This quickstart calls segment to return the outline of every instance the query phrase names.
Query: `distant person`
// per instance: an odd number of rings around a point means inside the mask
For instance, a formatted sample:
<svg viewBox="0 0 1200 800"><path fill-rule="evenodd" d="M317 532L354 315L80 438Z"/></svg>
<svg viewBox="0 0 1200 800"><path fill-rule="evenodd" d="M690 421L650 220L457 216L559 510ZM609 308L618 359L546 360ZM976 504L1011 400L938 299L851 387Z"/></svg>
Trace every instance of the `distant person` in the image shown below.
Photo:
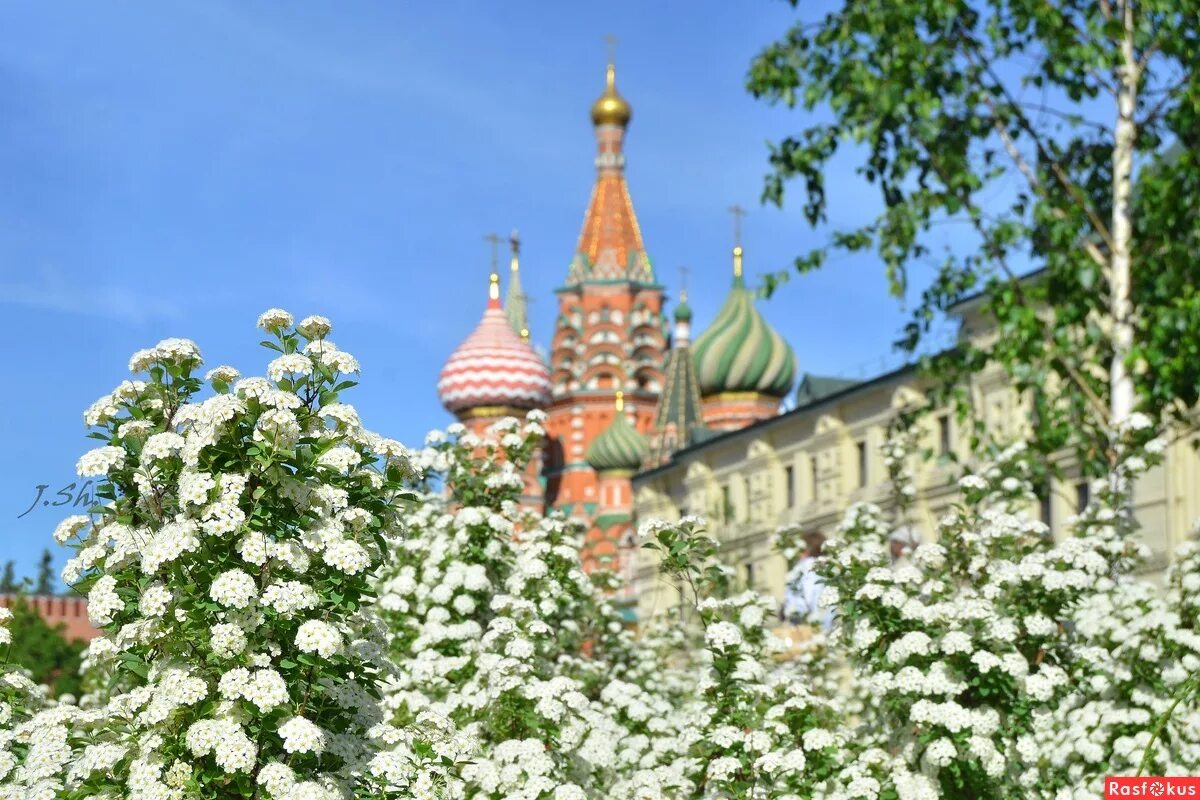
<svg viewBox="0 0 1200 800"><path fill-rule="evenodd" d="M829 631L832 625L832 610L820 608L819 601L824 588L823 580L815 569L816 561L821 555L826 537L818 531L811 531L804 534L805 552L790 571L780 614L781 618L793 624L801 624L810 621L814 616L818 618L822 627Z"/></svg>
<svg viewBox="0 0 1200 800"><path fill-rule="evenodd" d="M888 539L889 548L893 569L911 563L911 554L920 543L920 538L916 529L910 525L903 525L892 532Z"/></svg>

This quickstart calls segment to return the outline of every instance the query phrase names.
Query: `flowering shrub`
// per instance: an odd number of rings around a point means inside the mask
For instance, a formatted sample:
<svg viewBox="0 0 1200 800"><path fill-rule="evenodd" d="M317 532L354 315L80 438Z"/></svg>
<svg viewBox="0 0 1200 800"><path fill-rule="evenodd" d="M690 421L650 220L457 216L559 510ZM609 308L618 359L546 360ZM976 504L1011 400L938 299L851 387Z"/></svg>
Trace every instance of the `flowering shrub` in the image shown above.
<svg viewBox="0 0 1200 800"><path fill-rule="evenodd" d="M869 504L850 508L818 565L835 628L792 650L769 630L776 600L734 590L730 572L699 518L644 523L638 534L681 596L685 613L630 630L614 602L619 582L610 572L583 573L578 525L520 507L527 465L544 435L541 415L501 421L480 435L456 424L415 453L367 430L342 398L359 364L329 341L330 322L272 310L258 320L275 355L263 377L244 378L227 366L199 375L200 353L193 343L173 338L132 357L134 375L84 413L97 447L79 458L79 474L100 479L99 507L61 522L53 536L76 550L62 576L89 600L89 616L103 633L88 648L80 704L56 703L17 670L0 670L0 800L217 800L361 800L403 797L653 800L726 797L897 800L1030 797L1063 800L1095 796L1101 775L1137 770L1187 773L1200 769L1200 603L1200 545L1183 546L1161 595L1130 572L1143 555L1124 510L1132 483L1162 452L1138 414L1119 435L1119 463L1060 542L1027 515L1041 471L1017 443L960 480L961 499L939 523L937 539L893 560L887 537L907 520L915 433L901 430L884 453L896 495L889 514ZM799 554L799 530L783 529L776 543L793 564ZM0 608L0 651L9 643L8 612Z"/></svg>
<svg viewBox="0 0 1200 800"><path fill-rule="evenodd" d="M466 760L449 778L452 792L471 797L584 797L597 787L613 787L630 761L643 759L656 723L648 719L655 702L636 685L622 681L639 668L632 641L602 589L613 580L608 574L585 575L580 566L581 531L560 517L543 518L518 506L526 461L543 434L537 412L523 425L512 419L502 421L481 437L455 425L446 435L434 433L415 459L424 476L419 503L406 520L406 534L379 582L379 604L392 629L391 651L399 669L387 688L387 702L397 727L436 718L455 731L453 757Z"/></svg>
<svg viewBox="0 0 1200 800"><path fill-rule="evenodd" d="M312 316L294 327L290 314L273 308L258 319L276 356L263 377L242 378L231 367L216 367L200 378L201 353L191 341L172 338L134 354L129 365L135 377L95 402L83 416L100 446L79 458L78 473L99 480L100 507L59 524L54 537L78 551L64 568L63 579L88 596L90 620L103 632L89 647L89 662L108 669L117 688L91 711L62 707L43 710L26 724L55 740L13 770L8 780L12 797L121 795L139 798L210 797L331 798L378 795L391 777L372 767L382 745L367 735L381 720L376 686L393 669L386 657L386 637L373 611L370 575L398 534L409 455L403 447L363 428L354 409L340 400L359 364L327 339L330 323Z"/></svg>
<svg viewBox="0 0 1200 800"><path fill-rule="evenodd" d="M920 796L983 797L1036 796L1048 786L1083 786L1121 760L1089 759L1088 769L1061 770L1070 752L1037 738L1079 737L1078 721L1062 709L1077 706L1106 684L1086 682L1086 671L1105 664L1121 673L1111 659L1095 659L1105 646L1104 626L1095 621L1100 608L1118 606L1141 548L1124 535L1124 523L1114 509L1129 482L1149 466L1147 458L1129 456L1118 470L1118 479L1097 487L1097 501L1071 524L1071 533L1055 544L1044 525L1023 513L1034 495L1024 447L1016 445L1000 453L998 461L959 483L965 499L940 522L937 542L918 546L909 564L892 565L884 541L890 526L877 507L852 507L821 568L840 619L840 639L856 669L856 683L872 698L854 741L898 756L902 775L876 775L876 793L906 784ZM1169 703L1167 688L1160 682L1143 702ZM1097 735L1102 739L1123 733L1109 729ZM913 776L933 784L913 787Z"/></svg>
<svg viewBox="0 0 1200 800"><path fill-rule="evenodd" d="M660 570L688 588L705 636L699 664L698 698L686 736L695 794L703 797L806 796L825 784L841 764L843 741L836 731L839 723L833 706L812 694L794 674L775 669L771 655L787 646L764 627L776 603L752 591L726 597L730 571L715 559L717 543L703 533L700 520L686 518L676 525L648 524L641 530L647 547L660 557Z"/></svg>

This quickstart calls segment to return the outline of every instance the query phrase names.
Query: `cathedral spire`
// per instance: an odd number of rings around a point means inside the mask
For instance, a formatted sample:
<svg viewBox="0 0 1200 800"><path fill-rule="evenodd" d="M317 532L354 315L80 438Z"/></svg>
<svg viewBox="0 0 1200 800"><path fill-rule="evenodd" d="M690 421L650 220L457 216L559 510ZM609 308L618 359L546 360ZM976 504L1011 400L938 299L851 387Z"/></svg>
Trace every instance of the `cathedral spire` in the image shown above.
<svg viewBox="0 0 1200 800"><path fill-rule="evenodd" d="M501 240L499 236L494 233L490 233L483 238L491 244L491 258L489 278L488 302L487 309L501 309L499 286L498 261L498 245Z"/></svg>
<svg viewBox="0 0 1200 800"><path fill-rule="evenodd" d="M516 229L511 232L509 239L511 254L509 282L505 300L505 312L510 325L513 329L523 340L528 341L530 337L530 333L528 325L526 297L522 288L519 271L519 259L520 241Z"/></svg>
<svg viewBox="0 0 1200 800"><path fill-rule="evenodd" d="M625 179L623 141L632 113L631 105L617 92L615 67L610 54L604 92L592 106L591 113L597 144L596 166L597 177L566 285L573 286L590 279L609 281L630 281L643 284L655 284L654 271L646 252Z"/></svg>
<svg viewBox="0 0 1200 800"><path fill-rule="evenodd" d="M741 285L743 281L743 249L741 243L741 221L746 213L745 209L736 204L728 209L733 217L734 232L733 263L733 273L735 285Z"/></svg>
<svg viewBox="0 0 1200 800"><path fill-rule="evenodd" d="M679 302L674 311L675 327L672 348L667 355L664 386L655 413L648 464L652 466L668 462L673 453L693 444L705 435L702 402L690 347L690 325L693 313L687 302L687 290L682 288ZM686 280L686 268L681 268L681 272Z"/></svg>

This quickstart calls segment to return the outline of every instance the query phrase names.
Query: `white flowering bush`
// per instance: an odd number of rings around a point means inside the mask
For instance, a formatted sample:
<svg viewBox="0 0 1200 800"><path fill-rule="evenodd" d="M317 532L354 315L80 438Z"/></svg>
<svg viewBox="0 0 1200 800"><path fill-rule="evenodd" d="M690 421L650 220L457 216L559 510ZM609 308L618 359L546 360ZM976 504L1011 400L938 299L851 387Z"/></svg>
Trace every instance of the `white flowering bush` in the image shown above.
<svg viewBox="0 0 1200 800"><path fill-rule="evenodd" d="M342 394L354 386L359 363L329 341L330 321L271 309L259 318L273 356L262 377L245 378L228 366L202 371L196 345L174 338L132 356L133 377L89 407L84 420L98 446L78 459L79 474L98 480L98 507L59 523L53 537L74 550L62 578L88 599L89 617L102 632L86 652L83 696L77 704L54 701L18 670L0 667L0 800L382 800L393 797L545 800L739 798L890 800L1095 797L1103 776L1138 771L1187 774L1200 770L1200 544L1184 544L1161 592L1132 572L1144 555L1125 509L1133 483L1163 452L1146 420L1135 414L1115 441L1118 463L1059 542L1027 514L1044 470L1019 442L970 467L933 540L896 559L887 538L908 521L916 431L900 427L884 452L895 495L888 513L870 504L851 507L817 565L834 628L815 627L806 647L790 647L771 631L777 600L738 590L702 520L646 521L638 534L682 599L679 614L632 629L616 602L620 582L609 572L583 572L577 524L520 506L528 465L544 437L543 414L501 421L479 435L456 424L415 452L367 430ZM782 528L776 546L795 568L802 531ZM0 608L0 654L9 645L8 611Z"/></svg>
<svg viewBox="0 0 1200 800"><path fill-rule="evenodd" d="M374 612L371 574L398 536L410 466L406 448L364 429L354 409L340 400L360 366L326 338L332 326L322 317L311 317L294 326L290 314L273 308L258 320L276 354L263 377L242 377L231 367L216 367L200 377L201 352L188 340L170 339L134 354L129 365L134 377L89 407L84 418L99 446L79 458L78 473L98 480L101 503L90 515L70 517L57 528L55 538L76 548L62 578L88 597L89 618L103 633L89 647L88 662L111 677L89 710L61 707L42 710L25 725L54 740L10 770L2 785L8 797L267 798L278 800L382 796L411 778L374 768L387 742L373 740L369 732L382 721L378 686L391 671L383 629Z"/></svg>
<svg viewBox="0 0 1200 800"><path fill-rule="evenodd" d="M422 474L420 501L405 519L406 534L379 580L379 605L391 628L391 651L398 668L387 689L386 700L398 729L427 717L443 720L453 729L454 757L464 762L449 777L452 793L468 797L584 797L611 790L653 751L651 740L663 724L650 717L670 710L629 680L651 672L605 594L615 584L608 573L584 574L580 564L581 530L561 517L546 518L518 506L526 461L542 438L541 415L533 412L525 423L504 419L480 437L459 425L430 437L426 448L414 456Z"/></svg>
<svg viewBox="0 0 1200 800"><path fill-rule="evenodd" d="M844 741L838 731L840 721L833 705L813 694L794 672L776 669L772 656L787 646L765 627L775 607L774 600L750 591L728 596L729 570L716 560L717 543L703 532L702 521L687 517L675 525L649 524L641 529L647 548L659 555L659 568L687 590L703 632L703 646L698 659L698 699L690 711L688 728L683 734L694 792L689 796L716 797L805 797L825 786L842 765Z"/></svg>
<svg viewBox="0 0 1200 800"><path fill-rule="evenodd" d="M1111 659L1096 660L1116 622L1097 623L1097 614L1128 601L1129 568L1141 554L1116 509L1129 483L1151 463L1141 456L1126 457L1113 480L1096 486L1096 501L1072 523L1069 535L1053 543L1045 526L1024 511L1035 496L1025 448L1018 444L1000 453L998 461L959 482L964 498L940 523L936 542L918 545L909 563L893 564L884 541L892 524L877 507L852 507L820 568L839 617L839 638L855 668L855 684L872 697L853 736L874 766L887 763L873 751L892 756L891 775L875 768L874 797L907 786L914 796L974 797L1053 796L1060 786L1082 786L1124 760L1108 760L1124 730L1099 732L1105 757L1067 771L1071 755L1052 739L1082 735L1077 720L1066 710L1100 697L1103 679L1090 682L1088 672L1106 664L1120 672ZM1169 703L1169 678L1153 687L1157 704ZM1135 746L1132 739L1119 745L1127 751Z"/></svg>

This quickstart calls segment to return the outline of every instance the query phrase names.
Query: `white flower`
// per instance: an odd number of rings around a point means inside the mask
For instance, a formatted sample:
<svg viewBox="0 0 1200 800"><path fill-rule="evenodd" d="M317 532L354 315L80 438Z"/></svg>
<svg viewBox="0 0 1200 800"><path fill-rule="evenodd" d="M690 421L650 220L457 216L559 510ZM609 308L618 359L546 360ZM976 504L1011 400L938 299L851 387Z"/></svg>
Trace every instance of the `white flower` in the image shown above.
<svg viewBox="0 0 1200 800"><path fill-rule="evenodd" d="M77 462L77 474L82 477L96 477L105 476L112 471L121 469L125 463L126 454L124 449L112 446L103 446L92 450L84 454Z"/></svg>
<svg viewBox="0 0 1200 800"><path fill-rule="evenodd" d="M235 367L221 365L210 370L205 374L204 379L209 382L218 381L231 384L238 380L240 373Z"/></svg>
<svg viewBox="0 0 1200 800"><path fill-rule="evenodd" d="M323 337L332 331L332 325L329 319L323 316L316 315L312 315L301 321L297 327L297 331L309 339L318 339Z"/></svg>
<svg viewBox="0 0 1200 800"><path fill-rule="evenodd" d="M91 521L87 515L74 515L63 520L56 528L53 534L53 538L60 544L64 544L73 537Z"/></svg>
<svg viewBox="0 0 1200 800"><path fill-rule="evenodd" d="M172 598L172 593L163 583L153 583L144 590L139 601L139 612L148 617L163 617Z"/></svg>
<svg viewBox="0 0 1200 800"><path fill-rule="evenodd" d="M276 332L282 329L290 327L293 323L294 319L291 314L282 309L276 308L271 308L261 314L258 319L257 326L269 332Z"/></svg>
<svg viewBox="0 0 1200 800"><path fill-rule="evenodd" d="M706 640L712 648L723 651L731 647L736 647L742 643L742 634L740 629L732 623L725 621L718 621L707 627L705 634Z"/></svg>
<svg viewBox="0 0 1200 800"><path fill-rule="evenodd" d="M951 763L957 755L957 749L953 743L948 739L943 738L934 741L926 748L925 756L928 761L935 766L942 767Z"/></svg>
<svg viewBox="0 0 1200 800"><path fill-rule="evenodd" d="M283 741L284 750L290 753L320 753L325 749L326 738L324 732L314 723L302 717L295 716L289 718L279 726L278 732Z"/></svg>
<svg viewBox="0 0 1200 800"><path fill-rule="evenodd" d="M342 635L332 626L326 622L319 620L310 620L301 624L296 633L296 645L302 652L315 652L323 657L328 658L340 651L343 645Z"/></svg>
<svg viewBox="0 0 1200 800"><path fill-rule="evenodd" d="M115 591L116 585L116 579L110 575L102 575L93 585L89 591L87 609L90 622L96 627L100 627L110 624L113 620L113 615L124 608L124 603Z"/></svg>
<svg viewBox="0 0 1200 800"><path fill-rule="evenodd" d="M220 657L230 658L242 652L247 647L247 639L245 633L239 624L232 623L219 623L212 626L210 630L210 644L214 653Z"/></svg>
<svg viewBox="0 0 1200 800"><path fill-rule="evenodd" d="M209 596L216 602L228 608L246 608L257 598L257 588L253 578L243 570L237 569L231 569L221 574L214 580L209 590Z"/></svg>
<svg viewBox="0 0 1200 800"><path fill-rule="evenodd" d="M370 556L363 547L353 540L343 538L327 543L321 558L329 565L349 575L354 575L367 569L371 563Z"/></svg>
<svg viewBox="0 0 1200 800"><path fill-rule="evenodd" d="M268 364L268 377L272 380L278 382L283 380L290 375L311 375L313 371L312 363L307 356L295 353L280 356Z"/></svg>

